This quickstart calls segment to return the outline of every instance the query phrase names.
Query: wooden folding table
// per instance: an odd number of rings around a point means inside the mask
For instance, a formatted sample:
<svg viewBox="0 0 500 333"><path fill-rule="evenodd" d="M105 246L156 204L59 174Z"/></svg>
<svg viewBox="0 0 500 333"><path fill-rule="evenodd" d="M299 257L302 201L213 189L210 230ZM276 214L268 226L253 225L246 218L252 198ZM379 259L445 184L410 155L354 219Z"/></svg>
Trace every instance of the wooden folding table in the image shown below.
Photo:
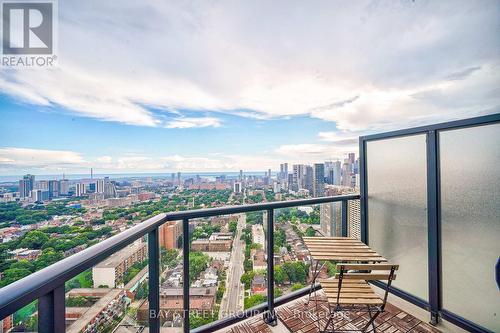
<svg viewBox="0 0 500 333"><path fill-rule="evenodd" d="M344 237L303 237L303 240L310 253L312 259L316 261L313 279L311 283L311 290L308 296L310 297L317 278L324 266L326 262L331 261L347 263L374 263L387 262L387 260L367 245L356 239ZM319 261L324 262L323 263L318 271Z"/></svg>

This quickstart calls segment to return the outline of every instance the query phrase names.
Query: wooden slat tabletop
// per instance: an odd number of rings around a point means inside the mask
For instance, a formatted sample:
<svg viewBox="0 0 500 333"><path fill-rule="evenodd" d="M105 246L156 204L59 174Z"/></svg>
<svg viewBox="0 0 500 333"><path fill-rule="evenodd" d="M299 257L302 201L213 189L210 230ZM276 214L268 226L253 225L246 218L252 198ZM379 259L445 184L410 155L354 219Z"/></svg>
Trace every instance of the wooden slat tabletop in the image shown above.
<svg viewBox="0 0 500 333"><path fill-rule="evenodd" d="M304 242L310 253L313 259L327 261L362 262L387 262L387 260L368 246L359 240L345 237L303 237Z"/></svg>

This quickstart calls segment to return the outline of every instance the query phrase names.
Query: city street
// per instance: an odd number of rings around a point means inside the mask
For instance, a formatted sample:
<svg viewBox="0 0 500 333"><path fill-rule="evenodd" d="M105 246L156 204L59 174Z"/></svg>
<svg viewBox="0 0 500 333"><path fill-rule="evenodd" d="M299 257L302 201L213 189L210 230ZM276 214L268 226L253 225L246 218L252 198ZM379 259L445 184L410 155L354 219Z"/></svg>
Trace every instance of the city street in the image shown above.
<svg viewBox="0 0 500 333"><path fill-rule="evenodd" d="M241 214L238 220L237 232L233 242L233 247L231 255L230 264L228 271L226 289L224 296L221 303L221 309L219 313L219 318L222 318L238 311L243 311L243 306L244 286L241 284L240 279L244 271L243 267L244 257L244 241L241 240L242 231L246 224L246 214Z"/></svg>

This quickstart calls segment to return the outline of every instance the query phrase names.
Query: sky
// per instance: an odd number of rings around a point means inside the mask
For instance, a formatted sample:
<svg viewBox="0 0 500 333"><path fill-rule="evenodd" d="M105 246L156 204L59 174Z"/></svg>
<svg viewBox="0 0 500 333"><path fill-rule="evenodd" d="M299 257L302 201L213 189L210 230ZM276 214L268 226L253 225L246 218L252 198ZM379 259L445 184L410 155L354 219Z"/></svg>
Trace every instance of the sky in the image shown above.
<svg viewBox="0 0 500 333"><path fill-rule="evenodd" d="M82 173L92 167L96 173L239 171L277 170L280 163L311 163L342 158L348 152L357 150L358 137L362 135L500 112L500 1L205 1L91 1L65 0L58 2L57 61L53 68L31 69L10 69L0 66L0 175Z"/></svg>

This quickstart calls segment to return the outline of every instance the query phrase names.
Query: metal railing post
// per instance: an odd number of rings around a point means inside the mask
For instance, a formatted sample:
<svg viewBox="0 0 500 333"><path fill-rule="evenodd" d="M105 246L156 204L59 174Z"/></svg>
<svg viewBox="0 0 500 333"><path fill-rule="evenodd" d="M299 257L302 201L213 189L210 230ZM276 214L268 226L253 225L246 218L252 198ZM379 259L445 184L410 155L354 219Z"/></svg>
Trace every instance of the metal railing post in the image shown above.
<svg viewBox="0 0 500 333"><path fill-rule="evenodd" d="M431 316L430 323L437 326L439 320L440 300L440 238L439 215L439 192L438 188L439 166L438 164L439 158L438 140L436 131L429 131L426 138L427 144L427 195L428 229L428 260L429 298L430 312Z"/></svg>
<svg viewBox="0 0 500 333"><path fill-rule="evenodd" d="M366 142L364 137L359 137L359 165L360 187L360 225L361 241L366 244L368 244L369 240L368 241L369 235L367 216L368 210L368 205L367 172L367 157Z"/></svg>
<svg viewBox="0 0 500 333"><path fill-rule="evenodd" d="M190 296L189 291L190 287L189 272L189 253L190 249L189 238L189 219L183 219L183 274L183 332L188 333L190 329L189 317L190 301Z"/></svg>
<svg viewBox="0 0 500 333"><path fill-rule="evenodd" d="M149 288L148 296L149 308L149 332L160 333L160 294L159 281L160 277L159 250L159 227L148 233L148 259L149 274L148 278Z"/></svg>
<svg viewBox="0 0 500 333"><path fill-rule="evenodd" d="M348 225L347 221L348 217L348 201L346 200L342 200L341 203L341 228L342 237L347 237L348 235Z"/></svg>
<svg viewBox="0 0 500 333"><path fill-rule="evenodd" d="M50 292L39 298L38 305L38 332L42 333L65 332L65 292L64 285L61 285Z"/></svg>
<svg viewBox="0 0 500 333"><path fill-rule="evenodd" d="M276 314L274 310L274 209L268 209L267 212L267 305L268 311L264 313L264 320L268 325L275 326L277 325L277 319Z"/></svg>

